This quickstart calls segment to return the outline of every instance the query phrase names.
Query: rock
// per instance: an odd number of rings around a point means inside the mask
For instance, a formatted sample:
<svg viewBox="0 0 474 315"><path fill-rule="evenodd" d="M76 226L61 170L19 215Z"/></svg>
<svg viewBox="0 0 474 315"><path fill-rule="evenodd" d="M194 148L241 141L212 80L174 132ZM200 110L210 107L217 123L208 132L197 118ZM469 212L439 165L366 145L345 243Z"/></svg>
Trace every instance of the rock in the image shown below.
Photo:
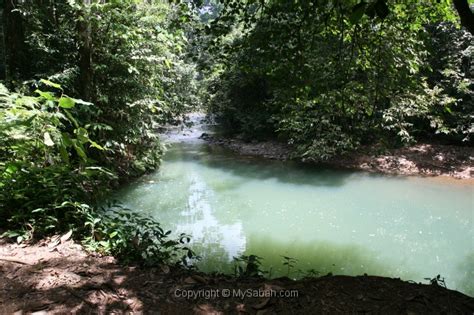
<svg viewBox="0 0 474 315"><path fill-rule="evenodd" d="M209 134L207 133L202 133L200 137L199 138L199 139L208 140L211 138Z"/></svg>

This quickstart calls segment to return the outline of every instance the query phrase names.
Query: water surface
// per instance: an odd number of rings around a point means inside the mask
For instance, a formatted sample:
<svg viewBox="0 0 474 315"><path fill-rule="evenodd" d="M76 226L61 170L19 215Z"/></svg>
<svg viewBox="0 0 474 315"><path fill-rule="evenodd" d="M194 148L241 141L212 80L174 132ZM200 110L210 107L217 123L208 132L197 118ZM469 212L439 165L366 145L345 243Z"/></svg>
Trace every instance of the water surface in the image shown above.
<svg viewBox="0 0 474 315"><path fill-rule="evenodd" d="M161 167L156 173L146 176L118 192L115 197L132 209L154 217L165 227L178 233L183 232L193 235L193 248L203 258L198 267L205 271L232 272L232 257L244 254L256 254L263 257L265 270L271 270L272 276L287 275L288 271L282 264L282 255L298 258L298 263L290 272L289 277L303 276L310 268L322 274L328 273L353 275L368 274L389 276L426 283L425 278L432 278L439 274L446 278L447 286L474 296L474 184L464 181L446 181L429 178L385 176L366 173L323 169L291 163L238 156L221 148L212 147L197 139L200 130L192 130L174 139L174 143L170 144Z"/></svg>

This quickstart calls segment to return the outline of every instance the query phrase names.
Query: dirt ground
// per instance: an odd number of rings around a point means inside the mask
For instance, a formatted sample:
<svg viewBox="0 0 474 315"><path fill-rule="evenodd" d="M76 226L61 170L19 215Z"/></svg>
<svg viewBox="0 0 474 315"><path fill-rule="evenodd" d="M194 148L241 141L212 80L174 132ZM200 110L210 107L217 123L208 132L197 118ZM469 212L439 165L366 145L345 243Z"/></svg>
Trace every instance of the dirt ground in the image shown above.
<svg viewBox="0 0 474 315"><path fill-rule="evenodd" d="M436 144L417 144L409 147L382 151L378 148L366 146L361 148L356 152L334 158L323 163L334 167L397 175L445 176L460 179L474 179L474 147L465 147ZM271 159L286 160L290 159L292 148L286 144L274 141L255 142L247 142L237 139L219 138L204 133L202 138L212 144L223 146L243 155L260 156ZM311 163L311 161L302 161Z"/></svg>
<svg viewBox="0 0 474 315"><path fill-rule="evenodd" d="M389 150L381 154L376 154L373 148L364 148L359 152L349 155L337 158L329 162L335 165L358 169L368 171L391 174L410 175L433 176L448 176L459 179L470 179L474 178L474 148L435 144L419 144L407 147Z"/></svg>
<svg viewBox="0 0 474 315"><path fill-rule="evenodd" d="M474 298L435 285L419 284L388 278L369 276L331 276L295 281L285 278L272 280L256 279L240 279L219 275L212 276L184 270L173 270L166 266L145 269L121 266L111 257L96 257L86 254L79 245L64 237L61 241L58 237L27 246L8 243L0 240L0 314L121 314L323 314L474 314Z"/></svg>

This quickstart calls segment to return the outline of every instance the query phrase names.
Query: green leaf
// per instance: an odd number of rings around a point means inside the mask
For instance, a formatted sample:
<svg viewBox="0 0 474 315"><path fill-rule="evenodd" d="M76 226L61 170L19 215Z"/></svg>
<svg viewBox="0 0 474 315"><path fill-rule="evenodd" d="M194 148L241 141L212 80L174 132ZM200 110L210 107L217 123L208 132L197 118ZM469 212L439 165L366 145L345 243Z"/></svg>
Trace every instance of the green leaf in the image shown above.
<svg viewBox="0 0 474 315"><path fill-rule="evenodd" d="M17 231L8 231L4 232L4 233L0 235L0 238L8 237L11 238L19 236L21 234Z"/></svg>
<svg viewBox="0 0 474 315"><path fill-rule="evenodd" d="M52 101L56 99L54 95L50 92L44 92L40 90L36 89L38 90L35 90L35 93L39 94L40 96L41 97L47 100L51 100Z"/></svg>
<svg viewBox="0 0 474 315"><path fill-rule="evenodd" d="M79 124L78 123L66 108L64 111L67 117L73 125L77 128L79 128Z"/></svg>
<svg viewBox="0 0 474 315"><path fill-rule="evenodd" d="M66 149L66 147L62 142L61 145L59 147L60 154L62 158L65 163L69 163L69 157L68 153Z"/></svg>
<svg viewBox="0 0 474 315"><path fill-rule="evenodd" d="M35 114L33 115L25 121L21 123L25 126L30 126L32 122L37 116L37 114Z"/></svg>
<svg viewBox="0 0 474 315"><path fill-rule="evenodd" d="M89 140L89 139L87 130L81 127L77 129L73 132L77 135L77 139L81 142L79 143L83 144L90 141Z"/></svg>
<svg viewBox="0 0 474 315"><path fill-rule="evenodd" d="M65 147L69 147L73 145L73 144L68 134L66 133L62 133L62 143L63 143Z"/></svg>
<svg viewBox="0 0 474 315"><path fill-rule="evenodd" d="M76 140L73 140L73 145L76 152L79 156L80 157L81 157L83 161L87 161L87 156L85 152L83 146L82 148L82 144L78 144Z"/></svg>
<svg viewBox="0 0 474 315"><path fill-rule="evenodd" d="M62 90L62 89L61 85L57 84L45 79L41 79L40 82L48 86L58 89Z"/></svg>
<svg viewBox="0 0 474 315"><path fill-rule="evenodd" d="M74 99L67 97L61 97L59 100L59 106L63 108L69 109L74 107L75 103Z"/></svg>
<svg viewBox="0 0 474 315"><path fill-rule="evenodd" d="M9 164L6 169L5 172L9 174L14 174L18 169L19 168L15 165L11 164Z"/></svg>
<svg viewBox="0 0 474 315"><path fill-rule="evenodd" d="M93 147L95 148L103 151L104 149L104 148L95 142L89 139L89 142L92 148Z"/></svg>
<svg viewBox="0 0 474 315"><path fill-rule="evenodd" d="M88 170L92 170L101 172L105 174L106 174L111 177L116 178L116 175L113 173L104 168L100 167L96 167L92 166L91 167L87 167L84 169ZM128 213L125 215L129 215Z"/></svg>

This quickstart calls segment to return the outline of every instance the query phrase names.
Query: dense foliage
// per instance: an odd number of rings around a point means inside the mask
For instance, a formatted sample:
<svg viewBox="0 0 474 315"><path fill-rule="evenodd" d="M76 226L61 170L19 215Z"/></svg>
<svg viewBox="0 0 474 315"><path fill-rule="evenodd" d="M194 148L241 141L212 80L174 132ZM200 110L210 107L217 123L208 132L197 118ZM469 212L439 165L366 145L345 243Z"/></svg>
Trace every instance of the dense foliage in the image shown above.
<svg viewBox="0 0 474 315"><path fill-rule="evenodd" d="M276 137L295 146L295 157L313 160L324 160L367 144L381 143L392 146L419 140L440 141L472 145L473 121L473 35L459 26L454 9L449 1L352 0L348 1L320 0L297 1L269 0L142 1L138 0L109 1L71 0L50 1L8 0L1 7L0 73L0 228L17 241L71 230L92 250L110 253L123 258L154 263L174 261L185 263L195 254L185 246L190 237L182 235L175 239L156 222L117 206L99 207L99 203L110 189L122 182L158 167L163 148L156 134L161 126L183 120L184 114L205 104L229 132L242 134L246 139ZM258 266L258 256L248 256L239 262Z"/></svg>
<svg viewBox="0 0 474 315"><path fill-rule="evenodd" d="M239 1L222 1L227 5L217 18L209 24L209 32L220 44L210 48L221 52L222 59L209 70L216 78L209 86L211 111L231 130L248 138L259 137L278 137L296 146L295 156L316 160L325 159L357 148L361 145L381 142L391 146L420 140L457 142L470 142L473 131L473 89L472 68L473 36L456 25L456 16L449 1L339 1L294 1L267 1L245 4Z"/></svg>
<svg viewBox="0 0 474 315"><path fill-rule="evenodd" d="M0 191L1 220L12 226L26 225L46 232L51 229L65 229L70 227L61 224L70 224L76 220L77 212L67 210L75 200L86 200L100 194L100 187L94 182L104 182L114 176L104 168L89 166L86 150L103 150L103 148L89 138L88 133L73 116L72 112L79 106L90 106L90 104L65 96L59 86L47 81L43 81L48 87L52 85L59 93L36 90L37 96L24 96L10 92L0 84L0 121L2 122L0 131L1 163Z"/></svg>
<svg viewBox="0 0 474 315"><path fill-rule="evenodd" d="M23 34L25 38L22 68L11 74L10 80L19 79L32 83L36 80L46 78L60 83L68 93L95 104L94 110L79 112L93 138L107 140L103 144L105 150L93 156L121 174L133 172L139 174L158 165L160 153L159 143L153 132L159 124L170 122L198 104L194 79L196 74L192 65L185 60L186 40L179 18L183 14L180 8L159 3L151 4L132 1L124 1L81 5L71 2L42 4L29 2L17 5L23 16Z"/></svg>
<svg viewBox="0 0 474 315"><path fill-rule="evenodd" d="M157 129L165 124L181 120L183 115L199 105L195 67L187 58L188 45L184 25L188 7L156 2L144 2L131 0L94 3L70 1L13 1L5 4L3 16L6 20L3 35L7 40L4 51L6 62L4 84L0 85L0 227L8 230L7 235L21 240L74 229L76 237L81 236L88 248L113 254L128 260L143 260L147 262L174 261L181 249L187 258L194 254L183 245L190 240L183 236L175 240L162 230L158 223L119 207L96 207L108 191L119 183L158 167L163 149L157 136Z"/></svg>

